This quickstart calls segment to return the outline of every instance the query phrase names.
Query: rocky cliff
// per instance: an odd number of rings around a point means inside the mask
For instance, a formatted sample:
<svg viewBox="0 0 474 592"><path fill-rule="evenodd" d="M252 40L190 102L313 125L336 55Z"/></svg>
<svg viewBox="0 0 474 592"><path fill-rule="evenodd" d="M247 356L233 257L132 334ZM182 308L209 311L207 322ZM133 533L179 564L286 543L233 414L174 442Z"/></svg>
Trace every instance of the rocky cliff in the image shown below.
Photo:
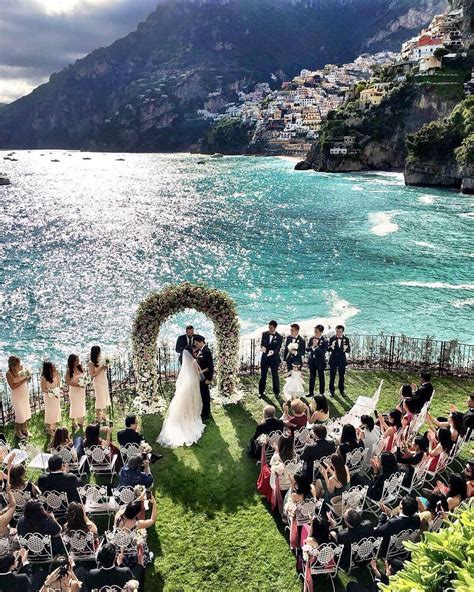
<svg viewBox="0 0 474 592"><path fill-rule="evenodd" d="M389 32L383 37L384 47L391 48L413 34L440 9L441 0L160 0L156 9L133 33L106 48L99 49L60 72L52 75L49 81L26 96L0 110L0 148L61 147L106 150L129 150L146 151L188 149L204 135L210 125L203 115L237 99L238 90L251 89L255 83L268 81L275 87L286 77L294 76L302 67L316 67L332 62L349 61L367 47L367 40L380 40L380 31ZM418 18L411 18L413 7L418 10Z"/></svg>

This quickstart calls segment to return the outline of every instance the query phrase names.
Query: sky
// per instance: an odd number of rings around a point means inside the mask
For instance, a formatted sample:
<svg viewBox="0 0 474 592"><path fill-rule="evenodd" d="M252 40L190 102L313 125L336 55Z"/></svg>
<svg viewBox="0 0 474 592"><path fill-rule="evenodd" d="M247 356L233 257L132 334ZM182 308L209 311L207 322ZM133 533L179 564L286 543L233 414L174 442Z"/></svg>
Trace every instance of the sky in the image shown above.
<svg viewBox="0 0 474 592"><path fill-rule="evenodd" d="M97 48L108 45L117 39L128 34L154 10L158 0L0 0L0 103L8 103L30 92L37 86L47 81L51 74L58 71Z"/></svg>

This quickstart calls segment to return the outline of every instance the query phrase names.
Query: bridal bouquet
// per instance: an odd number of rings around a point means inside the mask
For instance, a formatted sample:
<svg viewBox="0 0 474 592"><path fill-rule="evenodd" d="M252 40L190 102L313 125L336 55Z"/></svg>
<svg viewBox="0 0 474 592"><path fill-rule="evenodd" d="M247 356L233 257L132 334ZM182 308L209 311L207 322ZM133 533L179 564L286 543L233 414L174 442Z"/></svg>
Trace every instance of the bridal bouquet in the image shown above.
<svg viewBox="0 0 474 592"><path fill-rule="evenodd" d="M32 373L31 369L27 368L22 368L24 369L20 370L19 375L20 377L25 378L30 381L32 377Z"/></svg>
<svg viewBox="0 0 474 592"><path fill-rule="evenodd" d="M104 366L109 367L112 365L113 359L111 356L105 355L106 356L101 356L101 364Z"/></svg>
<svg viewBox="0 0 474 592"><path fill-rule="evenodd" d="M257 439L257 443L261 446L266 446L268 443L268 435L266 434L261 434Z"/></svg>
<svg viewBox="0 0 474 592"><path fill-rule="evenodd" d="M60 395L60 386L49 389L47 392L48 397L51 399L55 398L59 399Z"/></svg>
<svg viewBox="0 0 474 592"><path fill-rule="evenodd" d="M78 380L78 386L85 388L91 383L91 381L90 377L86 375L82 375Z"/></svg>

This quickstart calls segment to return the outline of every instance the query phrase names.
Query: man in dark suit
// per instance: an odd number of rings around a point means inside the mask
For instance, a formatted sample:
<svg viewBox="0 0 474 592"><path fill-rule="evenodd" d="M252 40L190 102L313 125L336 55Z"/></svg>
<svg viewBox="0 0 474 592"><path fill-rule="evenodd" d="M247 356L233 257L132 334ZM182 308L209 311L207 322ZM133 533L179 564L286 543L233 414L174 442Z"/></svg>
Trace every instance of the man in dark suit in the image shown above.
<svg viewBox="0 0 474 592"><path fill-rule="evenodd" d="M261 360L261 376L259 384L259 398L263 397L265 393L267 375L269 369L271 370L273 391L276 397L280 395L280 385L278 371L280 360L280 351L282 344L282 336L276 332L277 322L273 320L269 322L269 330L262 333L260 348L262 353Z"/></svg>
<svg viewBox="0 0 474 592"><path fill-rule="evenodd" d="M80 497L78 492L79 480L74 474L65 472L66 467L63 462L62 458L58 455L53 455L48 462L48 473L41 474L38 480L38 486L42 493L50 491L64 492L67 494L68 502L81 502Z"/></svg>
<svg viewBox="0 0 474 592"><path fill-rule="evenodd" d="M11 591L20 592L29 592L33 590L31 578L31 570L27 560L27 550L21 549L13 554L8 554L0 557L0 591L11 592Z"/></svg>
<svg viewBox="0 0 474 592"><path fill-rule="evenodd" d="M306 350L308 354L308 366L310 371L309 388L309 396L313 397L316 377L316 373L318 374L319 388L319 392L322 396L325 392L325 377L324 373L326 366L326 352L329 344L323 334L324 330L324 325L317 325L314 330L314 336L309 339Z"/></svg>
<svg viewBox="0 0 474 592"><path fill-rule="evenodd" d="M202 417L203 420L209 419L211 415L210 396L209 386L214 376L214 366L212 354L205 342L204 336L195 336L196 359L203 375L205 379L200 381L200 391L203 404Z"/></svg>
<svg viewBox="0 0 474 592"><path fill-rule="evenodd" d="M125 419L125 429L117 432L117 439L120 445L124 446L131 443L140 445L144 441L144 437L139 433L138 428L138 423L136 415L128 415Z"/></svg>
<svg viewBox="0 0 474 592"><path fill-rule="evenodd" d="M343 553L341 557L341 568L345 569L349 566L351 551L351 544L358 542L365 538L373 536L374 528L370 520L363 520L362 514L354 509L347 509L343 515L344 525L333 531L337 544L343 544L344 546Z"/></svg>
<svg viewBox="0 0 474 592"><path fill-rule="evenodd" d="M299 335L300 328L298 324L294 323L290 325L290 335L286 339L284 353L284 359L287 364L288 373L292 370L293 365L301 366L306 347L304 338ZM297 349L292 353L288 346L292 343L297 343Z"/></svg>
<svg viewBox="0 0 474 592"><path fill-rule="evenodd" d="M197 336L194 333L194 327L190 325L186 327L186 331L185 335L179 336L177 340L175 349L179 356L179 363L182 364L182 358L183 352L186 347L190 347L193 348L195 344L195 340Z"/></svg>
<svg viewBox="0 0 474 592"><path fill-rule="evenodd" d="M105 586L110 586L114 585L123 588L125 584L136 577L128 567L122 567L121 565L123 558L122 554L117 557L117 549L115 545L111 543L107 543L102 546L98 553L97 558L98 567L90 570L87 579L88 589L100 589ZM143 572L143 566L137 566L141 568L140 572ZM141 578L137 577L138 581Z"/></svg>
<svg viewBox="0 0 474 592"><path fill-rule="evenodd" d="M284 425L283 420L275 418L275 406L268 405L263 408L264 417L263 421L257 425L255 432L248 445L248 455L254 458L258 457L260 448L257 442L258 437L264 434L269 434L275 431L283 431Z"/></svg>
<svg viewBox="0 0 474 592"><path fill-rule="evenodd" d="M434 392L434 388L431 382L431 373L427 372L423 372L420 374L421 378L421 384L418 388L416 384L411 384L413 391L412 399L414 402L414 412L419 413L424 405L430 400Z"/></svg>
<svg viewBox="0 0 474 592"><path fill-rule="evenodd" d="M418 530L420 527L420 518L418 514L418 504L415 497L407 496L402 499L400 506L401 511L399 515L389 518L390 509L381 505L382 512L379 518L378 524L374 532L374 537L383 537L383 541L380 553L381 556L385 555L392 535L398 534L405 530Z"/></svg>
<svg viewBox="0 0 474 592"><path fill-rule="evenodd" d="M313 483L313 473L314 461L320 460L322 458L335 453L336 449L335 442L332 440L327 438L327 430L325 426L316 424L313 429L315 441L313 444L308 444L306 445L300 458L304 463L304 470L309 480Z"/></svg>
<svg viewBox="0 0 474 592"><path fill-rule="evenodd" d="M344 334L345 329L343 325L336 325L336 334L329 339L329 349L330 355L329 359L330 377L329 389L331 396L335 396L335 378L337 373L339 373L339 377L338 386L340 394L343 396L345 387L345 374L347 363L346 353L350 353L350 344L349 340Z"/></svg>

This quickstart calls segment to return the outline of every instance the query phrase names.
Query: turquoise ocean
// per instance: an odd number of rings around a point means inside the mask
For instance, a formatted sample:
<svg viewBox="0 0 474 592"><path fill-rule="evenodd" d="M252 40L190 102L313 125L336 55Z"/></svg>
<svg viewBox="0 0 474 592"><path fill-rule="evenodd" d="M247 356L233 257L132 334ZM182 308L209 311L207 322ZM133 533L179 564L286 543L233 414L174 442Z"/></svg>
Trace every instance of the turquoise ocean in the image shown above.
<svg viewBox="0 0 474 592"><path fill-rule="evenodd" d="M18 353L35 366L46 355L62 364L70 351L84 353L96 342L111 350L127 347L133 315L140 300L166 284L185 280L202 281L229 292L238 305L242 335L256 334L272 317L283 324L301 320L307 332L317 320L331 326L343 320L349 333L393 333L474 342L474 199L454 192L405 187L401 173L329 174L293 171L294 161L280 158L228 157L215 160L187 154L112 154L54 151L17 151L17 162L0 160L13 185L0 188L0 366L4 368L7 355ZM202 315L188 311L171 319L160 335L172 340L188 322L194 322L198 330L211 337L212 327Z"/></svg>

